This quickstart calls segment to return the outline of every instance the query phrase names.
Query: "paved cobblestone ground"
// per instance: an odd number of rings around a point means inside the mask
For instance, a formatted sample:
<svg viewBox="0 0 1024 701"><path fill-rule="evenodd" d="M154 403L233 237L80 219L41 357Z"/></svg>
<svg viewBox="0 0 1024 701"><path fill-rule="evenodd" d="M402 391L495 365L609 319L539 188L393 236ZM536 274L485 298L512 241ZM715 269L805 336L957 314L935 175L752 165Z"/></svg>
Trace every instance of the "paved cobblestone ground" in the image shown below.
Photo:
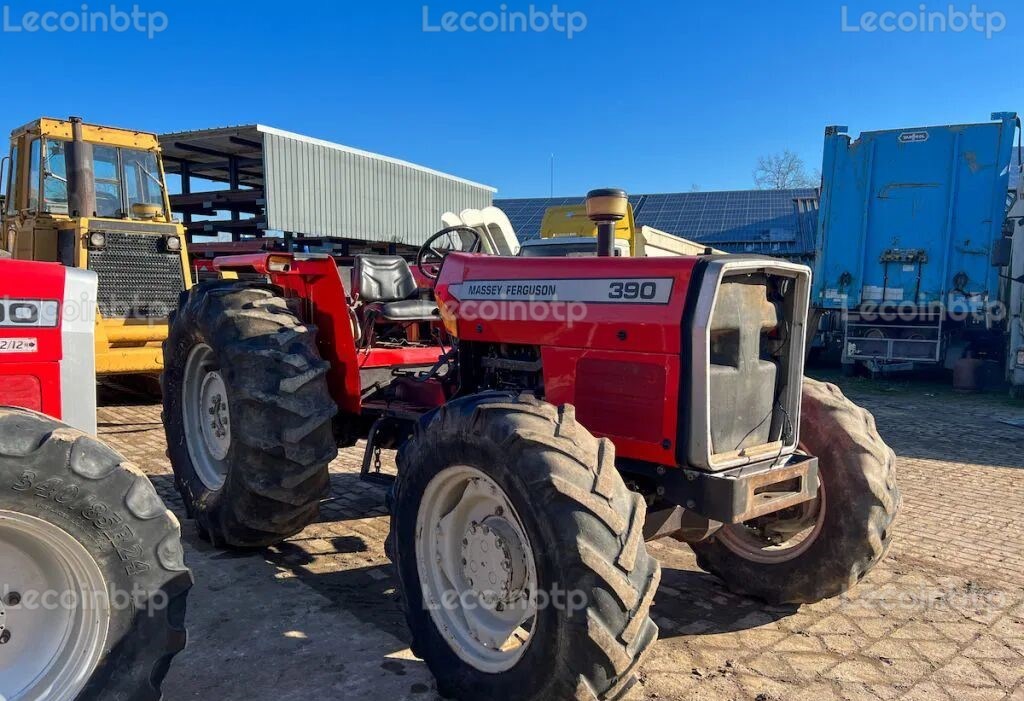
<svg viewBox="0 0 1024 701"><path fill-rule="evenodd" d="M766 606L726 592L714 578L698 570L688 548L664 541L649 545L664 564L663 583L653 611L663 633L631 698L784 701L806 699L1024 700L1024 429L1000 423L1000 419L1024 419L1024 407L995 396L961 396L931 384L875 384L845 381L846 393L874 412L883 435L897 452L904 508L889 558L848 596L800 609ZM436 699L432 677L409 652L391 570L382 548L387 529L382 489L358 481L359 448L345 451L332 466L332 499L324 504L322 521L282 546L253 554L218 553L199 540L191 523L184 526L188 559L198 580L189 604L190 645L174 664L165 686L167 701L203 698L287 701L303 699ZM170 479L158 407L114 395L100 413L102 435L150 474L162 495L180 516L183 509Z"/></svg>

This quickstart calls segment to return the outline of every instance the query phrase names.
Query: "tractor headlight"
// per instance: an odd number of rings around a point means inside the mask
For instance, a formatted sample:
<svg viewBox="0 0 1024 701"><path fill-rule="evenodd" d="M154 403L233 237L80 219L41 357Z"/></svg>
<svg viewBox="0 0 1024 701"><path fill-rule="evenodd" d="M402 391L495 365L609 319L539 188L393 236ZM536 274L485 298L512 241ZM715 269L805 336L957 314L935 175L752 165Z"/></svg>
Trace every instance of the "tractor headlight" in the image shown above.
<svg viewBox="0 0 1024 701"><path fill-rule="evenodd" d="M181 241L179 236L173 235L165 238L165 250L171 253L179 253L181 250Z"/></svg>
<svg viewBox="0 0 1024 701"><path fill-rule="evenodd" d="M101 250L105 248L106 244L106 237L104 232L90 232L87 236L87 243L89 250Z"/></svg>
<svg viewBox="0 0 1024 701"><path fill-rule="evenodd" d="M1016 356L1016 365L1020 367L1024 367L1024 349L1018 349Z"/></svg>

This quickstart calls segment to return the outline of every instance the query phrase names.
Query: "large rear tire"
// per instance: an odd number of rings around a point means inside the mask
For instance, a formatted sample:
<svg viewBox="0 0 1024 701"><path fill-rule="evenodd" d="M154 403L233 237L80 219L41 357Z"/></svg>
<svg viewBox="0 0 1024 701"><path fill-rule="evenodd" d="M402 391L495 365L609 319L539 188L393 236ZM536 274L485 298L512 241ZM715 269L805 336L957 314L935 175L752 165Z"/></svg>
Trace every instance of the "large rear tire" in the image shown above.
<svg viewBox="0 0 1024 701"><path fill-rule="evenodd" d="M646 508L643 498L627 489L615 467L614 448L608 439L597 440L576 422L571 405L559 409L524 395L489 393L454 401L423 418L414 436L400 449L389 551L397 566L414 653L426 660L444 696L465 700L618 699L634 685L641 658L658 636L649 612L660 578L660 566L647 552L642 534Z"/></svg>
<svg viewBox="0 0 1024 701"><path fill-rule="evenodd" d="M822 488L817 499L804 507L746 524L725 526L707 541L692 544L700 567L720 578L732 591L774 603L798 604L811 603L840 595L856 584L883 558L888 549L901 500L895 477L895 455L878 434L873 416L847 399L835 385L804 379L800 446L818 458Z"/></svg>
<svg viewBox="0 0 1024 701"><path fill-rule="evenodd" d="M317 351L315 329L302 323L272 285L212 280L182 295L178 310L172 314L169 337L164 346L164 419L170 456L178 488L201 533L218 547L262 547L276 544L304 529L319 516L319 504L329 487L328 465L338 453L331 422L337 410L326 385L327 365Z"/></svg>
<svg viewBox="0 0 1024 701"><path fill-rule="evenodd" d="M10 701L159 701L162 683L173 657L186 646L185 609L192 578L184 563L178 521L166 507L145 475L104 444L48 417L25 410L2 408L0 412L0 683L0 696Z"/></svg>

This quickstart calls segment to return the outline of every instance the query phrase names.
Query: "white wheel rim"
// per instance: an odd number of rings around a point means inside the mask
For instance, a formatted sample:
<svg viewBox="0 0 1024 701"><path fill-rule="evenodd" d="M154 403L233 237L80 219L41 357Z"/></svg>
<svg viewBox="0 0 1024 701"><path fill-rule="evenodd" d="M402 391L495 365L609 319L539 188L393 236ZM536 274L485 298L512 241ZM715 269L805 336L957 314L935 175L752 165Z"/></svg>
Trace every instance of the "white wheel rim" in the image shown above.
<svg viewBox="0 0 1024 701"><path fill-rule="evenodd" d="M537 574L533 550L521 520L506 493L486 474L474 467L457 465L442 470L426 487L417 515L416 534L417 569L424 601L437 628L458 657L478 670L489 673L499 673L512 668L519 662L532 640L537 614Z"/></svg>
<svg viewBox="0 0 1024 701"><path fill-rule="evenodd" d="M0 690L8 701L71 701L82 691L101 658L106 644L110 620L110 604L106 581L96 562L81 543L59 527L37 518L9 510L0 510L0 562L4 563L0 576L0 640L6 640L0 647Z"/></svg>
<svg viewBox="0 0 1024 701"><path fill-rule="evenodd" d="M198 344L190 353L185 367L182 408L188 452L197 476L210 491L218 491L224 484L228 470L226 462L231 446L231 425L227 391L222 375L216 366L213 351L208 345Z"/></svg>

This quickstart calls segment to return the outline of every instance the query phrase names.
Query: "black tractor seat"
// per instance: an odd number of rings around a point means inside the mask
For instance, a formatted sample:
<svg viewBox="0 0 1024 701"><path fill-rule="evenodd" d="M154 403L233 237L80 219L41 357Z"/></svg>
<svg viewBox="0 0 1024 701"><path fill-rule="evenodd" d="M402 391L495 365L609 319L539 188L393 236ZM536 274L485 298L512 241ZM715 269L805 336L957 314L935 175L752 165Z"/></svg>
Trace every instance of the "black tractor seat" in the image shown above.
<svg viewBox="0 0 1024 701"><path fill-rule="evenodd" d="M354 257L353 280L353 295L361 302L364 313L378 319L399 322L433 321L439 317L437 305L433 300L419 298L417 285L407 262L399 256L359 255Z"/></svg>
<svg viewBox="0 0 1024 701"><path fill-rule="evenodd" d="M439 318L438 306L433 301L417 299L385 303L378 302L365 305L366 312L385 319L398 322L411 321L430 321Z"/></svg>

